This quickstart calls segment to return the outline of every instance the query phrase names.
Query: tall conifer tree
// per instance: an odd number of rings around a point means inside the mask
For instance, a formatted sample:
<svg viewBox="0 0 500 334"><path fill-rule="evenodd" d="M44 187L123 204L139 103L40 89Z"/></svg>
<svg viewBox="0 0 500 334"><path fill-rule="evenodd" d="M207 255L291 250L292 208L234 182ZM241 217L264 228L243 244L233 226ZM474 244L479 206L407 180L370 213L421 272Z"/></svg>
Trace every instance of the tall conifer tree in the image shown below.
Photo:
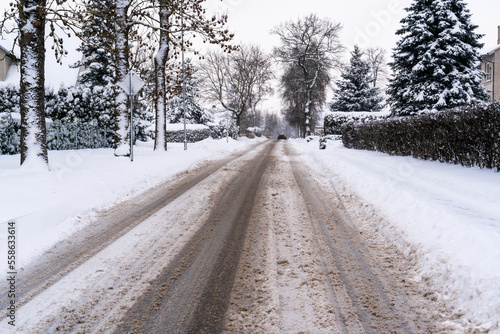
<svg viewBox="0 0 500 334"><path fill-rule="evenodd" d="M359 47L355 46L354 50L351 54L350 66L341 74L342 79L336 82L338 89L334 90L335 96L334 100L330 107L332 111L380 111L382 98L379 94L378 88L371 87L370 83L374 80L369 75L370 69L369 64L362 59L363 54Z"/></svg>
<svg viewBox="0 0 500 334"><path fill-rule="evenodd" d="M401 22L403 27L395 33L401 37L393 53L394 60L390 65L394 73L387 92L393 109L393 115L408 115L431 111L437 111L467 104L480 102L487 98L486 92L481 83L481 72L474 67L479 58L479 50L483 45L478 41L482 36L474 32L477 26L472 24L470 20L471 15L464 0L414 0L411 6L405 10L409 13Z"/></svg>

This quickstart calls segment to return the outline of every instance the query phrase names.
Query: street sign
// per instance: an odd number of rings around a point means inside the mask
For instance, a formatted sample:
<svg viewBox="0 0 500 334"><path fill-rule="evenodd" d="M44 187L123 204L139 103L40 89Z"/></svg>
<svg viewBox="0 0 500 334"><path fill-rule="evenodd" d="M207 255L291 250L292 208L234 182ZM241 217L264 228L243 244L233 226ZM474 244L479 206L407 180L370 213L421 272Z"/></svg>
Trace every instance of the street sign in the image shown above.
<svg viewBox="0 0 500 334"><path fill-rule="evenodd" d="M123 89L126 93L128 95L134 95L138 93L143 87L145 83L134 71L130 71L119 83L118 81L118 86Z"/></svg>

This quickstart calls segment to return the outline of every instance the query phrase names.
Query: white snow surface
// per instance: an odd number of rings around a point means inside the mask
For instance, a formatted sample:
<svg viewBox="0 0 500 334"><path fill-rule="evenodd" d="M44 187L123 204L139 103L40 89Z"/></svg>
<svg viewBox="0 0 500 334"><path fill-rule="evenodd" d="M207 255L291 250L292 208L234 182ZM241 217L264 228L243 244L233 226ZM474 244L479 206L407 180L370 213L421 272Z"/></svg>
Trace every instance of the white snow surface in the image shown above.
<svg viewBox="0 0 500 334"><path fill-rule="evenodd" d="M308 143L297 140L294 144L305 160L317 174L320 181L333 186L342 196L347 197L353 194L363 200L358 210L375 212L385 219L366 220L362 223L371 225L382 234L388 242L397 246L403 254L412 258L417 264L422 279L430 282L447 304L455 306L457 314L464 313L463 328L457 328L457 332L478 330L479 332L500 333L500 207L498 200L500 196L500 174L491 170L472 168L415 159L410 157L398 157L376 152L346 149L339 141L327 143L327 150L318 150L318 138Z"/></svg>
<svg viewBox="0 0 500 334"><path fill-rule="evenodd" d="M182 123L168 123L167 126L167 131L183 131L184 129L184 124ZM186 124L186 129L189 130L200 130L209 129L209 127L205 125L201 124Z"/></svg>
<svg viewBox="0 0 500 334"><path fill-rule="evenodd" d="M290 139L285 144L293 146L320 182L328 186L333 186L343 199L360 198L359 206L347 208L360 217L373 217L359 222L373 227L390 243L398 247L404 255L414 259L420 273L420 279L436 289L441 299L464 314L461 327L457 329L457 333L472 329L480 332L499 333L500 307L500 208L500 174L492 171L419 160L408 157L395 157L380 153L345 149L340 142L328 141L326 150L319 150L317 136L312 142ZM19 156L0 156L0 249L6 249L7 221L16 218L17 230L19 268L59 240L82 228L91 221L97 209L108 207L131 196L139 195L150 188L196 166L246 148L260 140L242 138L237 141L214 140L210 139L194 144L189 144L187 152L183 150L183 144L169 144L167 152L153 152L150 143L135 148L134 163L125 158L115 158L111 149L68 151L50 151L51 172L19 168ZM0 270L6 273L6 261L0 261Z"/></svg>

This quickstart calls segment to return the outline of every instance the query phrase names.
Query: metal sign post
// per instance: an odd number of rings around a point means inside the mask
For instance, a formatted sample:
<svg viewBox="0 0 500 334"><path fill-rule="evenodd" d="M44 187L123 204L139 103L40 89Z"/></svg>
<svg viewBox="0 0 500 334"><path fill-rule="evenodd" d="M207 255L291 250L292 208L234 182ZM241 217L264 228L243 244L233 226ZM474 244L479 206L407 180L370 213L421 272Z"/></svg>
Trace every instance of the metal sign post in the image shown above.
<svg viewBox="0 0 500 334"><path fill-rule="evenodd" d="M142 89L145 83L132 69L119 83L118 81L118 86L123 89L130 99L130 155L131 163L133 160L133 151L134 135L133 112L133 101L134 95L138 93Z"/></svg>

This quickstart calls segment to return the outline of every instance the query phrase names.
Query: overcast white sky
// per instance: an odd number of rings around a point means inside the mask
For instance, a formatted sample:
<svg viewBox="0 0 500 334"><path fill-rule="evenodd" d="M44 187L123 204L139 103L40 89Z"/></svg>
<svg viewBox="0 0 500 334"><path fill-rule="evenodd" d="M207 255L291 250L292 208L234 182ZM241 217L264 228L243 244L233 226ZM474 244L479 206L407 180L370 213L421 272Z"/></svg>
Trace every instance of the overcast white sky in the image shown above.
<svg viewBox="0 0 500 334"><path fill-rule="evenodd" d="M276 37L269 34L270 30L281 22L292 20L314 12L320 17L327 17L343 25L341 40L350 50L355 43L362 47L380 46L389 50L393 48L397 40L395 32L400 26L400 21L407 13L403 10L411 4L413 0L223 0L207 0L208 7L211 11L226 12L229 14L229 28L236 33L236 40L245 43L261 44L268 52L279 43ZM497 28L500 24L500 0L468 0L468 7L472 15L472 22L480 27L476 31L485 35L482 42L489 46L495 46L497 42Z"/></svg>
<svg viewBox="0 0 500 334"><path fill-rule="evenodd" d="M270 30L282 22L299 18L314 12L320 17L328 17L334 21L342 24L341 41L350 51L356 43L363 48L375 46L379 46L388 50L387 57L391 57L391 50L395 45L397 38L395 32L400 26L400 21L407 13L403 10L410 5L413 0L223 0L207 0L206 5L209 12L229 13L229 29L236 34L235 39L236 43L256 44L261 45L266 51L271 52L273 48L279 44L278 38L270 34ZM467 0L468 7L472 15L472 22L480 27L475 31L485 35L481 41L485 44L485 48L490 49L497 45L498 29L500 22L500 0ZM0 8L7 7L10 0L0 0ZM349 54L346 50L345 58L349 59ZM275 100L272 105L277 107ZM68 45L74 41L68 41ZM68 63L68 59L63 62Z"/></svg>
<svg viewBox="0 0 500 334"><path fill-rule="evenodd" d="M345 60L349 60L349 52L355 44L363 48L378 46L387 49L387 60L389 61L398 38L394 32L401 27L400 21L408 13L403 9L410 6L413 0L223 0L207 0L208 8L212 12L227 12L229 16L228 22L230 30L235 33L235 41L240 43L261 45L266 51L271 52L274 47L279 45L279 39L274 35L270 35L270 30L282 22L296 19L315 12L319 17L326 17L342 24L341 41L346 47ZM485 45L485 49L490 49L497 45L498 29L500 22L500 0L467 0L468 8L472 15L471 21L478 26L476 32L485 35L481 41ZM275 96L264 102L264 109L279 109L280 102L276 93Z"/></svg>

